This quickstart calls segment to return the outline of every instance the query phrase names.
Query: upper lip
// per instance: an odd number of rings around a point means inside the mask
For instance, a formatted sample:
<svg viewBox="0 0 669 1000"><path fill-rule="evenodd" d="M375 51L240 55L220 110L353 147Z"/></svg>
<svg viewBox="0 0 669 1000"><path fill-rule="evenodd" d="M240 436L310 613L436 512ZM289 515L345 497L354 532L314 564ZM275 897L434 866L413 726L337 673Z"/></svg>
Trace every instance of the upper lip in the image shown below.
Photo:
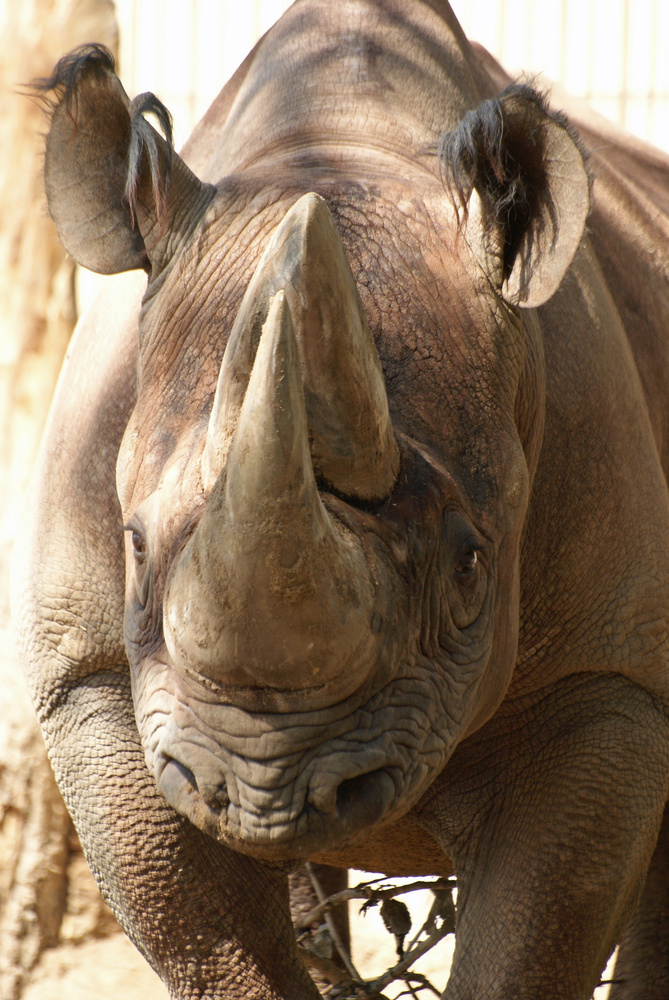
<svg viewBox="0 0 669 1000"><path fill-rule="evenodd" d="M269 858L277 855L301 857L334 843L338 846L381 818L387 811L394 797L394 783L384 768L376 768L333 784L321 801L307 791L302 807L292 820L284 816L273 825L271 810L262 818L247 814L243 825L233 818L240 810L231 809L225 800L216 806L206 800L200 792L193 772L174 757L162 757L157 780L160 790L173 807L209 835L241 852Z"/></svg>

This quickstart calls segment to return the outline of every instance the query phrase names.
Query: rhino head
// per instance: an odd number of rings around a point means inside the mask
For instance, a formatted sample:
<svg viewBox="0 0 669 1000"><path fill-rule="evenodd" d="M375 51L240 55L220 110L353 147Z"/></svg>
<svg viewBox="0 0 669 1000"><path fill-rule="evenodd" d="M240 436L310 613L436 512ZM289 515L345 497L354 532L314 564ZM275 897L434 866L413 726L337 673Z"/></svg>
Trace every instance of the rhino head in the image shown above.
<svg viewBox="0 0 669 1000"><path fill-rule="evenodd" d="M63 61L50 84L58 93L47 149L47 186L51 211L66 247L82 264L106 272L143 267L150 277L139 321L137 401L119 454L117 486L125 525L127 564L125 630L137 721L149 769L169 803L212 836L243 852L283 861L346 846L373 823L395 821L416 804L461 740L491 717L510 685L518 643L520 544L530 485L540 447L543 388L537 314L517 307L539 305L555 291L579 244L588 207L588 181L580 153L562 122L522 89L478 108L469 94L432 168L396 184L397 198L382 196L369 176L328 178L307 169L228 171L215 185L201 182L142 117L147 110L166 116L153 97L129 102L106 54L96 47ZM524 199L499 172L511 162L526 179Z"/></svg>

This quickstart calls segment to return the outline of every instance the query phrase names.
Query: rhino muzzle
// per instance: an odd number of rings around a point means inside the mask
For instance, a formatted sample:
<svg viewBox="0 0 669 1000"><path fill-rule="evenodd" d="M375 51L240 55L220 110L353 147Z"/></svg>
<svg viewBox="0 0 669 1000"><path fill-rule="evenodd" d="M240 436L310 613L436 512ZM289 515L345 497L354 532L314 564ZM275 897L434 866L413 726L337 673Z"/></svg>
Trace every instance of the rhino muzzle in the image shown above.
<svg viewBox="0 0 669 1000"><path fill-rule="evenodd" d="M399 454L390 419L380 363L340 240L325 202L313 193L297 201L275 233L247 290L226 350L211 417L202 466L203 481L213 483L201 521L171 568L164 597L164 631L168 651L177 671L226 688L308 691L315 704L329 704L359 690L380 658L389 590L372 541L351 528L341 494L363 502L388 497L398 474ZM322 497L316 479L331 489Z"/></svg>
<svg viewBox="0 0 669 1000"><path fill-rule="evenodd" d="M245 789L242 783L231 783L236 792L234 801L229 794L230 785L221 772L220 785L207 788L200 770L198 776L180 761L168 756L158 761L158 787L169 803L204 832L242 853L277 861L307 857L314 851L337 843L339 847L355 842L362 831L381 819L395 801L397 790L391 769L379 768L331 781L327 788L327 799L321 800L318 787L287 788L288 796L278 791L270 795L253 789ZM265 800L259 809L257 799Z"/></svg>

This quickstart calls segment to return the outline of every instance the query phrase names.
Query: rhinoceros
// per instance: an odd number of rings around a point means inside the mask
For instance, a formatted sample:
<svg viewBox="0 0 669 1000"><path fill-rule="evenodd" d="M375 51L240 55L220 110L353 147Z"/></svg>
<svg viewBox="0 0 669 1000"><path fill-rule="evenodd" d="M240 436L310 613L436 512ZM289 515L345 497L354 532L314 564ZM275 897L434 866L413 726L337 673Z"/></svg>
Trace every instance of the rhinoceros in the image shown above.
<svg viewBox="0 0 669 1000"><path fill-rule="evenodd" d="M51 94L45 170L49 207L65 248L80 265L114 276L75 334L53 405L17 554L16 610L27 673L55 771L99 885L124 927L177 998L313 998L319 995L299 956L290 920L288 874L308 860L337 869L458 876L456 944L447 1000L586 1000L621 937L613 998L669 996L668 823L662 824L669 783L669 510L666 471L669 461L669 163L662 153L586 122L580 141L568 119L528 85L503 82L503 71L466 40L446 0L299 0L252 51L177 156L165 107L151 94L128 99L108 53L94 44L65 57L42 88Z"/></svg>

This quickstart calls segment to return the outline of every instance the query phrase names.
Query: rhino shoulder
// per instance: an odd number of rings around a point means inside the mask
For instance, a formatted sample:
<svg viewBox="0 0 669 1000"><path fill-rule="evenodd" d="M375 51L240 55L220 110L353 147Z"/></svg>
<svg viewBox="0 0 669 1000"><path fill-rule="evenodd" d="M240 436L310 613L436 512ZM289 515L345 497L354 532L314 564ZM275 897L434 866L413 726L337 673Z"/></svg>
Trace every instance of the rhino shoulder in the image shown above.
<svg viewBox="0 0 669 1000"><path fill-rule="evenodd" d="M111 278L75 331L62 372L27 498L21 545L16 546L13 575L13 611L28 679L39 708L48 704L56 690L77 685L101 669L127 669L122 630L124 585L122 520L115 487L115 467L119 444L135 400L137 312L146 278L140 271Z"/></svg>

